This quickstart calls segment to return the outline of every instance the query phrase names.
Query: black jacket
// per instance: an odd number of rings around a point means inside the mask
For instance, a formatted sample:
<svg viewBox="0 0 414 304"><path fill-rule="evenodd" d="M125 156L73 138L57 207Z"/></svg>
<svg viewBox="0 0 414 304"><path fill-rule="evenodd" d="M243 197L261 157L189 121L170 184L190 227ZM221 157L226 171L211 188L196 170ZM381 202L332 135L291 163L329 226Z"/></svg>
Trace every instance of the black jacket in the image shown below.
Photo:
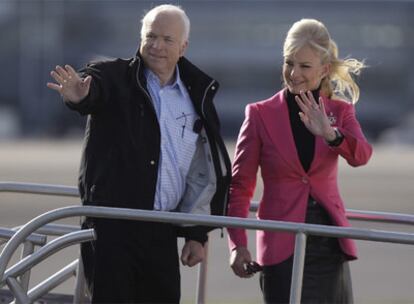
<svg viewBox="0 0 414 304"><path fill-rule="evenodd" d="M67 106L83 115L88 115L79 179L79 189L83 204L153 210L160 150L160 130L156 114L146 88L146 80L143 73L144 66L139 54L134 59L117 59L88 65L82 72L84 76L89 75L93 77L89 95L78 104L67 102ZM224 215L226 210L227 195L231 172L229 158L222 138L219 131L219 120L213 102L213 98L218 88L218 83L182 57L178 63L181 78L187 89L197 113L201 118L204 132L208 139L212 161L214 165L216 190L210 202L210 213L216 215Z"/></svg>

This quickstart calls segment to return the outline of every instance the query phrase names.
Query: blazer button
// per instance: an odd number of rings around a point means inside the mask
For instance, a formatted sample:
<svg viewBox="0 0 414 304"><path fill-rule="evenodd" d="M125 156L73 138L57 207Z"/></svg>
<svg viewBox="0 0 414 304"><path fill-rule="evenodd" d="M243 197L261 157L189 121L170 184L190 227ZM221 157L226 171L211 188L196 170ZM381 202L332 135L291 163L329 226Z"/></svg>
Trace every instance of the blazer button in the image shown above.
<svg viewBox="0 0 414 304"><path fill-rule="evenodd" d="M150 163L151 165L155 165L155 161L153 160L151 160Z"/></svg>
<svg viewBox="0 0 414 304"><path fill-rule="evenodd" d="M302 181L304 184L308 184L309 182L308 178L304 177L302 177Z"/></svg>

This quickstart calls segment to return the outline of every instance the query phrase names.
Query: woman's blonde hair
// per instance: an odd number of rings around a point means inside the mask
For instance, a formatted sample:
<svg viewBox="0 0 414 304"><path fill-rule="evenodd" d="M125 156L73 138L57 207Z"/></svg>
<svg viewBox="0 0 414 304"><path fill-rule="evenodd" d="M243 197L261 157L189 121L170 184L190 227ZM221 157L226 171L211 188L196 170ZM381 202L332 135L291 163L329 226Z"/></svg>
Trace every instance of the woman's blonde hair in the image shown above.
<svg viewBox="0 0 414 304"><path fill-rule="evenodd" d="M360 75L361 70L366 66L363 62L353 58L342 59L338 58L338 48L336 44L331 38L327 29L323 23L314 19L303 19L294 23L288 32L284 43L283 54L285 58L293 55L304 46L308 46L317 51L321 56L321 60L322 64L330 64L329 74L321 81L321 90L323 94L329 97L337 97L351 102L354 104L359 100L359 88L352 76Z"/></svg>

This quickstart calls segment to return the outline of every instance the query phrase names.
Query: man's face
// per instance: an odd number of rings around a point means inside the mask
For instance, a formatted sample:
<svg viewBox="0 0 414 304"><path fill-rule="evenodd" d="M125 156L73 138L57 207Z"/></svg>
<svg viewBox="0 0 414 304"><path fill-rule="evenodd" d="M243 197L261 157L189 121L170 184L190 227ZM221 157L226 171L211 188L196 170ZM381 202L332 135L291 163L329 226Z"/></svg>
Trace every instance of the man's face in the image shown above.
<svg viewBox="0 0 414 304"><path fill-rule="evenodd" d="M165 12L161 12L152 20L143 25L142 38L140 52L147 67L159 77L170 75L174 72L175 67L180 57L183 56L188 43L184 38L184 25L182 20L177 14Z"/></svg>

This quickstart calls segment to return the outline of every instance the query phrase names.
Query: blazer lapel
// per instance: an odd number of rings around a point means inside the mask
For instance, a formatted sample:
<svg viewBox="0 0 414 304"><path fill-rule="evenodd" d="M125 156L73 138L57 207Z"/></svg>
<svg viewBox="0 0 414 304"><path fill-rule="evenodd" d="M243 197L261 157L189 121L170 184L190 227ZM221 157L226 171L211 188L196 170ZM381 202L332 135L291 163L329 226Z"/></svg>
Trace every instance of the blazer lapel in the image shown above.
<svg viewBox="0 0 414 304"><path fill-rule="evenodd" d="M268 102L261 104L259 112L266 130L273 143L276 147L283 159L296 171L303 175L305 174L302 165L301 165L294 141L292 130L290 124L288 109L284 95L284 89L268 100Z"/></svg>

